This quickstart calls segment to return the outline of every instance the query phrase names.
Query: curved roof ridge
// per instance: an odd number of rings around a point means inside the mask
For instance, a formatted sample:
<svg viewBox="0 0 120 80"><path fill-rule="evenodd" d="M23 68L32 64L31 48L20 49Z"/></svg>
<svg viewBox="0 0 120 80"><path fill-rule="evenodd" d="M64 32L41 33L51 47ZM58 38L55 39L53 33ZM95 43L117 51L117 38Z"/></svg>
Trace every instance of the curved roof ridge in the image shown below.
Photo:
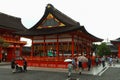
<svg viewBox="0 0 120 80"><path fill-rule="evenodd" d="M57 9L51 4L48 4L46 7L46 9L51 9L53 14L56 16L54 12L54 11L60 14L66 18L67 18L73 22L77 24L80 23L76 21L65 14ZM58 15L57 17L59 17Z"/></svg>
<svg viewBox="0 0 120 80"><path fill-rule="evenodd" d="M120 38L116 38L118 39L110 40L112 42L120 42Z"/></svg>
<svg viewBox="0 0 120 80"><path fill-rule="evenodd" d="M9 29L17 31L18 30L26 30L27 28L22 24L21 19L21 18L16 17L3 13L0 12L0 26L1 24L0 28Z"/></svg>
<svg viewBox="0 0 120 80"><path fill-rule="evenodd" d="M74 20L63 13L54 7L54 6L50 4L49 3L46 7L45 11L41 19L31 28L29 30L35 29L40 25L41 25L44 20L49 14L50 13L57 19L66 25L71 27L72 26L80 26L80 23Z"/></svg>
<svg viewBox="0 0 120 80"><path fill-rule="evenodd" d="M17 19L22 19L20 17L16 17L5 13L0 12L0 14L10 17Z"/></svg>
<svg viewBox="0 0 120 80"><path fill-rule="evenodd" d="M82 31L89 35L93 38L95 38L95 41L103 41L103 39L97 37L91 34L86 30L84 26L81 28L81 32Z"/></svg>
<svg viewBox="0 0 120 80"><path fill-rule="evenodd" d="M103 39L98 38L89 33L88 32L84 27L85 26L81 26L79 23L79 22L76 21L71 18L55 8L53 5L49 4L46 6L46 8L44 14L40 20L31 28L26 31L25 31L24 35L22 31L20 34L22 34L24 36L41 36L45 35L58 34L69 32L74 31L80 30L81 31L87 35L91 37L88 37L93 40L95 42L102 41ZM48 18L49 16L53 16L49 18L52 19L50 18L54 19L55 19L55 18L59 20L61 23L65 24L64 26L60 27L59 25L55 27L49 27L51 28L47 27L43 28L42 24L46 21L44 20L47 20L47 16ZM51 23L50 26L52 26Z"/></svg>

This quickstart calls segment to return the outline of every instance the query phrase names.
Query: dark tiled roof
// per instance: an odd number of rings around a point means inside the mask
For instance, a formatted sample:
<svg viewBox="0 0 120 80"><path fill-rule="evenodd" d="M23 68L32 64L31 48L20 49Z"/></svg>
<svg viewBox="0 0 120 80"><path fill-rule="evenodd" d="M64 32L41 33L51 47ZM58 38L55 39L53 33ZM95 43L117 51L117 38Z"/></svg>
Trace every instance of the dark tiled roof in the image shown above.
<svg viewBox="0 0 120 80"><path fill-rule="evenodd" d="M24 36L38 36L47 35L54 34L58 34L71 31L80 29L81 27L82 26L77 26L75 27L59 27L49 28L45 28L38 30L40 29L36 29L32 30L34 29L25 31L25 32L26 33L22 34L24 32L18 32Z"/></svg>
<svg viewBox="0 0 120 80"><path fill-rule="evenodd" d="M102 39L97 37L91 34L86 30L84 26L80 29L80 30L90 36L94 41L95 42L101 41L100 42L104 40Z"/></svg>
<svg viewBox="0 0 120 80"><path fill-rule="evenodd" d="M112 45L113 46L109 46L109 47L112 53L113 52L118 52L118 48L116 46Z"/></svg>
<svg viewBox="0 0 120 80"><path fill-rule="evenodd" d="M120 38L118 38L114 40L111 40L111 43L115 44L120 43Z"/></svg>
<svg viewBox="0 0 120 80"><path fill-rule="evenodd" d="M118 50L117 46L114 45L110 43L107 43L108 48L109 46L110 51L116 53L114 52L118 52Z"/></svg>
<svg viewBox="0 0 120 80"><path fill-rule="evenodd" d="M17 31L21 31L26 30L26 29L21 22L21 19L16 17L5 14L0 12L0 28L5 29L7 29Z"/></svg>
<svg viewBox="0 0 120 80"><path fill-rule="evenodd" d="M22 33L24 32L17 32L20 34L25 35L31 36L44 35L61 33L70 31L80 29L81 27L79 23L74 20L70 18L66 15L61 12L55 8L50 4L48 4L46 8L45 12L43 16L38 22L38 23L33 26L33 27L26 31L25 30L24 34ZM37 29L38 26L41 25L44 20L48 15L50 13L54 16L60 21L66 25L62 27L59 26L50 28L45 28ZM49 8L47 7L50 6Z"/></svg>
<svg viewBox="0 0 120 80"><path fill-rule="evenodd" d="M78 30L80 30L91 37L93 39L94 39L95 42L100 41L101 41L103 40L92 35L85 30L84 26L80 26L79 22L76 21L72 19L66 15L55 8L50 4L48 4L46 8L45 12L43 16L38 22L39 23L37 23L31 28L27 30L23 33L24 32L19 32L16 34L21 34L23 36L39 36L46 35L55 34L59 34L68 32ZM41 25L44 20L45 20L49 13L53 15L53 16L64 24L66 25L61 27L60 26L48 28L45 28L37 29L39 25L40 26Z"/></svg>
<svg viewBox="0 0 120 80"><path fill-rule="evenodd" d="M38 22L38 23L33 26L30 30L31 30L33 29L34 31L34 27L36 29L44 20L48 15L50 13L56 18L67 26L71 27L76 26L80 26L79 22L77 22L66 15L55 8L50 4L49 3L46 7L46 8L45 12L43 16ZM58 26L57 25L57 27L58 27Z"/></svg>

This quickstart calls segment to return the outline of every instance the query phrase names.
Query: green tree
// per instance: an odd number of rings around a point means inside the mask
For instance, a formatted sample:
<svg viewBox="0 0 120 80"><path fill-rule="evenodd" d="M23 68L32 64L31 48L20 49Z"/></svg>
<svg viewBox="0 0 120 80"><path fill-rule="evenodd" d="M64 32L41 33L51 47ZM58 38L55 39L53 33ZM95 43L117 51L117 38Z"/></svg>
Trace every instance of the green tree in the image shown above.
<svg viewBox="0 0 120 80"><path fill-rule="evenodd" d="M99 44L92 44L92 51L95 52L96 52L98 45Z"/></svg>
<svg viewBox="0 0 120 80"><path fill-rule="evenodd" d="M110 50L108 46L107 46L105 42L101 43L99 46L98 44L97 51L97 55L101 56L106 55L110 55Z"/></svg>

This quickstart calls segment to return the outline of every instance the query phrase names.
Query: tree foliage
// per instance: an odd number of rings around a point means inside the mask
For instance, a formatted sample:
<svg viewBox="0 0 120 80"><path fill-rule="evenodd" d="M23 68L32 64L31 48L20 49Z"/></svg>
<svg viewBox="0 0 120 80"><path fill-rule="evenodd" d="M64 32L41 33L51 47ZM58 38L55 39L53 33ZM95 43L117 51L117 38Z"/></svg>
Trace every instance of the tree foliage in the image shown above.
<svg viewBox="0 0 120 80"><path fill-rule="evenodd" d="M107 46L105 42L101 43L99 46L98 44L97 51L97 55L101 56L106 55L110 55L110 50L108 46Z"/></svg>
<svg viewBox="0 0 120 80"><path fill-rule="evenodd" d="M98 48L98 44L92 44L92 51L95 52L96 52L97 46Z"/></svg>

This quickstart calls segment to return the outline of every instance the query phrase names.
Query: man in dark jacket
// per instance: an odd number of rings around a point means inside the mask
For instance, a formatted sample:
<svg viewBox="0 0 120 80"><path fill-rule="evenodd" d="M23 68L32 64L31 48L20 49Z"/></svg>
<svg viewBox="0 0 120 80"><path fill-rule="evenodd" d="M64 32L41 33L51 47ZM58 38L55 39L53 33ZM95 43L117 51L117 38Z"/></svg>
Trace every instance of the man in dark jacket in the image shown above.
<svg viewBox="0 0 120 80"><path fill-rule="evenodd" d="M23 65L25 73L27 70L27 61L24 59L23 58L24 62L24 65Z"/></svg>
<svg viewBox="0 0 120 80"><path fill-rule="evenodd" d="M15 65L15 61L16 60L12 59L11 64L11 68L14 73L15 71L15 67L16 63Z"/></svg>
<svg viewBox="0 0 120 80"><path fill-rule="evenodd" d="M91 65L92 62L90 56L88 59L88 71L90 71Z"/></svg>

